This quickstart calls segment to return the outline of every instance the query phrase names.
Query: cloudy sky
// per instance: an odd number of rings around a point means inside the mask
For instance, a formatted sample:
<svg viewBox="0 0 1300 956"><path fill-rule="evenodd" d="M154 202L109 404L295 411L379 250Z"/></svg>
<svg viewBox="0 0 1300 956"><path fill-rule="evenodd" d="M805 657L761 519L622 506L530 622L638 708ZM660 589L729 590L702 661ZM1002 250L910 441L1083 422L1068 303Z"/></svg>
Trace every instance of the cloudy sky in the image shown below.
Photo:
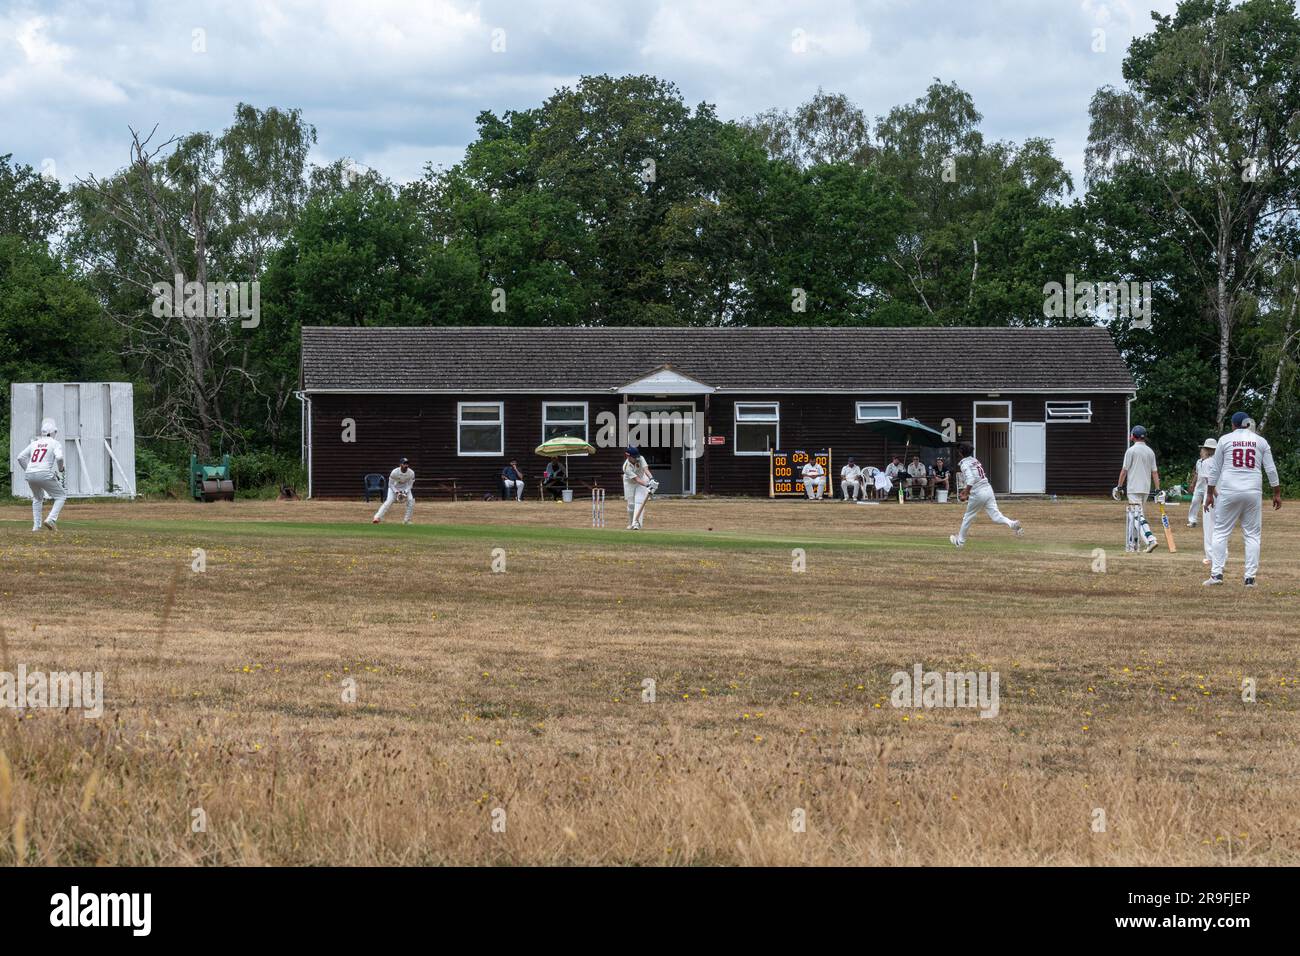
<svg viewBox="0 0 1300 956"><path fill-rule="evenodd" d="M128 125L169 134L224 128L236 103L299 108L318 129L317 163L346 156L398 180L418 178L425 163L453 164L473 136L476 113L537 106L552 90L588 73L650 73L677 83L688 103L712 102L726 119L747 116L771 106L792 108L821 88L847 94L873 117L919 96L933 77L956 82L972 94L991 138L1051 137L1080 184L1089 99L1098 86L1121 82L1121 63L1131 36L1149 31L1151 9L1171 13L1176 0L537 0L233 0L229 2L0 0L0 151L63 179L112 172L127 160Z"/></svg>

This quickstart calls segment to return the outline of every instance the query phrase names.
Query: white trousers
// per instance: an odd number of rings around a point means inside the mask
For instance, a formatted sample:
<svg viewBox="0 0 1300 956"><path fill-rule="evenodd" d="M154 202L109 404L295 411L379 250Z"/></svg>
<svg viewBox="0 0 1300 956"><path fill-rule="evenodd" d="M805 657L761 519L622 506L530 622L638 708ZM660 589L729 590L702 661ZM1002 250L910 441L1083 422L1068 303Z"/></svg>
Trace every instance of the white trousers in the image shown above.
<svg viewBox="0 0 1300 956"><path fill-rule="evenodd" d="M1001 513L997 505L996 498L991 486L985 485L980 488L972 491L967 500L967 505L957 537L958 543L964 543L969 530L980 510L986 511L989 517L994 523L1006 525L1010 527L1014 526L1014 522Z"/></svg>
<svg viewBox="0 0 1300 956"><path fill-rule="evenodd" d="M841 479L841 486L844 500L859 499L863 496L863 488L861 480L849 479Z"/></svg>
<svg viewBox="0 0 1300 956"><path fill-rule="evenodd" d="M1213 539L1215 519L1215 510L1211 509L1208 513L1204 511L1205 488L1198 485L1194 492L1189 508L1189 524L1198 521L1202 529L1204 558L1212 561Z"/></svg>
<svg viewBox="0 0 1300 956"><path fill-rule="evenodd" d="M624 496L627 504L628 516L628 527L642 529L645 516L645 506L649 496L649 487L636 482L624 480Z"/></svg>
<svg viewBox="0 0 1300 956"><path fill-rule="evenodd" d="M33 530L40 530L42 523L43 498L54 499L48 518L51 522L57 520L66 500L66 491L63 485L57 478L29 476L26 480L32 493Z"/></svg>
<svg viewBox="0 0 1300 956"><path fill-rule="evenodd" d="M1212 575L1222 575L1227 560L1228 542L1234 527L1240 522L1244 544L1244 577L1251 578L1256 576L1259 565L1262 523L1262 498L1258 491L1219 493L1212 509L1214 521L1214 531L1212 549Z"/></svg>
<svg viewBox="0 0 1300 956"><path fill-rule="evenodd" d="M503 479L507 497L509 497L513 494L516 500L522 501L525 489L525 481L517 479Z"/></svg>
<svg viewBox="0 0 1300 956"><path fill-rule="evenodd" d="M819 499L823 497L826 485L826 480L824 476L819 478L804 479L806 494L809 499Z"/></svg>
<svg viewBox="0 0 1300 956"><path fill-rule="evenodd" d="M390 484L385 501L381 505L375 515L376 519L382 520L390 507L396 499L396 489ZM405 515L404 521L409 523L412 518L415 500L412 488L407 493Z"/></svg>

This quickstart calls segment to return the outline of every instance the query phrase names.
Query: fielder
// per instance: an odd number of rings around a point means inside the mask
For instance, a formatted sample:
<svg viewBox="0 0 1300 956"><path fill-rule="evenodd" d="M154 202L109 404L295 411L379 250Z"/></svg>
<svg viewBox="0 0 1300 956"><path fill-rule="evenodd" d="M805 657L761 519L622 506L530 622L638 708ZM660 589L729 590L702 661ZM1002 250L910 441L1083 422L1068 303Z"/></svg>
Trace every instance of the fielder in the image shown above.
<svg viewBox="0 0 1300 956"><path fill-rule="evenodd" d="M625 459L622 470L623 475L624 495L627 505L629 520L626 530L642 530L645 508L650 495L657 489L658 484L654 479L647 463L637 446L629 445L625 450Z"/></svg>
<svg viewBox="0 0 1300 956"><path fill-rule="evenodd" d="M1245 413L1239 412L1232 416L1233 431L1219 439L1209 471L1204 507L1207 514L1213 507L1214 521L1211 576L1203 584L1222 585L1228 542L1233 529L1240 521L1245 551L1244 582L1246 587L1255 587L1260 555L1262 504L1262 471L1267 473L1273 492L1273 510L1281 508L1281 486L1269 443L1251 429L1253 424Z"/></svg>
<svg viewBox="0 0 1300 956"><path fill-rule="evenodd" d="M964 485L958 497L968 504L958 533L950 536L950 542L957 548L963 547L969 530L980 510L984 509L994 523L1008 525L1017 536L1023 535L1023 528L1020 522L1009 518L1002 514L998 508L994 492L981 463L974 457L971 445L962 443L959 447L960 459L958 466Z"/></svg>
<svg viewBox="0 0 1300 956"><path fill-rule="evenodd" d="M1147 432L1142 425L1132 427L1130 435L1132 443L1125 455L1117 486L1112 491L1112 498L1119 500L1123 489L1127 494L1125 552L1137 552L1140 540L1143 552L1150 553L1157 547L1157 541L1147 522L1144 510L1144 503L1148 494L1153 490L1159 491L1160 484L1155 455L1146 442Z"/></svg>
<svg viewBox="0 0 1300 956"><path fill-rule="evenodd" d="M1216 438L1207 438L1199 450L1200 458L1196 463L1191 477L1194 490L1189 508L1187 524L1190 529L1201 523L1203 532L1203 564L1208 565L1212 564L1212 543L1214 522L1212 516L1207 516L1203 521L1199 521L1203 511L1209 472L1217 442Z"/></svg>
<svg viewBox="0 0 1300 956"><path fill-rule="evenodd" d="M415 500L414 490L415 473L409 466L408 458L402 457L397 468L391 471L388 480L387 496L372 519L372 524L379 524L394 501L405 501L404 524L411 524Z"/></svg>
<svg viewBox="0 0 1300 956"><path fill-rule="evenodd" d="M865 490L863 484L863 474L853 457L849 457L846 464L841 471L841 487L844 501L854 500L861 501L865 495Z"/></svg>
<svg viewBox="0 0 1300 956"><path fill-rule="evenodd" d="M802 477L808 499L813 500L822 500L826 487L826 480L825 469L816 460L811 460L802 467Z"/></svg>
<svg viewBox="0 0 1300 956"><path fill-rule="evenodd" d="M52 498L53 502L49 515L43 523L48 530L57 530L57 521L66 500L66 493L61 476L66 469L62 445L57 439L57 427L53 419L47 418L42 421L40 437L32 441L17 457L32 494L33 532L40 532L42 525L43 498Z"/></svg>

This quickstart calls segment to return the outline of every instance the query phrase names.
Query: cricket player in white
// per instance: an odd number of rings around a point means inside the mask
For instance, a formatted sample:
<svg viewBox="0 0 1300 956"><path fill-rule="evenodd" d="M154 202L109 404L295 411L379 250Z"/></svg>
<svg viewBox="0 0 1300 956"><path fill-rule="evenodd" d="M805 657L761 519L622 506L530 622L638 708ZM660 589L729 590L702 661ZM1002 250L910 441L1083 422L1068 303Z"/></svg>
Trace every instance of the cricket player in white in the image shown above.
<svg viewBox="0 0 1300 956"><path fill-rule="evenodd" d="M643 526L645 507L651 493L657 486L645 458L641 454L638 447L629 445L625 450L625 459L622 469L624 489L624 495L627 505L629 520L626 530L641 530Z"/></svg>
<svg viewBox="0 0 1300 956"><path fill-rule="evenodd" d="M855 500L860 501L864 497L863 476L861 469L855 462L854 458L850 457L841 471L841 487L844 501Z"/></svg>
<svg viewBox="0 0 1300 956"><path fill-rule="evenodd" d="M1145 517L1144 504L1147 496L1153 489L1159 491L1160 484L1155 455L1146 442L1147 431L1142 425L1132 427L1130 435L1132 443L1126 453L1120 473L1117 487L1112 491L1112 497L1119 501L1120 488L1126 489L1127 496L1126 521L1126 552L1138 551L1140 539L1142 549L1148 554L1157 547L1157 541Z"/></svg>
<svg viewBox="0 0 1300 956"><path fill-rule="evenodd" d="M1209 472L1212 465L1213 454L1217 446L1217 440L1211 437L1205 440L1200 450L1200 457L1195 465L1193 473L1193 494L1189 507L1187 523L1189 528L1194 528L1200 522L1203 532L1203 564L1210 565L1212 561L1212 543L1214 522L1212 515L1207 515L1201 520L1204 508Z"/></svg>
<svg viewBox="0 0 1300 956"><path fill-rule="evenodd" d="M801 473L807 496L810 500L814 499L818 500L822 499L826 488L826 482L825 469L813 459L803 466Z"/></svg>
<svg viewBox="0 0 1300 956"><path fill-rule="evenodd" d="M386 498L372 519L372 523L377 524L382 521L386 513L395 500L405 500L405 524L411 524L415 500L414 491L415 472L409 466L408 459L404 457L400 459L399 466L390 472Z"/></svg>
<svg viewBox="0 0 1300 956"><path fill-rule="evenodd" d="M950 536L950 543L959 548L964 546L968 532L980 509L985 510L992 522L1009 526L1017 536L1023 535L1023 529L1020 522L1009 518L1002 514L998 508L994 492L981 463L973 456L973 450L969 444L963 444L959 446L960 459L958 466L964 486L959 496L966 500L967 506L958 534Z"/></svg>
<svg viewBox="0 0 1300 956"><path fill-rule="evenodd" d="M45 418L41 426L41 437L34 440L18 455L18 461L32 494L33 532L39 532L42 527L43 498L53 498L53 504L44 525L48 529L57 531L57 521L66 500L66 491L61 477L65 469L64 455L62 445L57 439L57 426L51 418Z"/></svg>
<svg viewBox="0 0 1300 956"><path fill-rule="evenodd" d="M1269 442L1252 430L1253 424L1245 413L1239 412L1232 416L1233 431L1218 440L1207 483L1205 511L1214 510L1214 528L1211 577L1202 583L1206 585L1222 585L1229 537L1236 524L1241 523L1245 554L1244 585L1254 587L1260 559L1262 503L1262 472L1267 473L1272 489L1274 511L1281 508L1281 486Z"/></svg>

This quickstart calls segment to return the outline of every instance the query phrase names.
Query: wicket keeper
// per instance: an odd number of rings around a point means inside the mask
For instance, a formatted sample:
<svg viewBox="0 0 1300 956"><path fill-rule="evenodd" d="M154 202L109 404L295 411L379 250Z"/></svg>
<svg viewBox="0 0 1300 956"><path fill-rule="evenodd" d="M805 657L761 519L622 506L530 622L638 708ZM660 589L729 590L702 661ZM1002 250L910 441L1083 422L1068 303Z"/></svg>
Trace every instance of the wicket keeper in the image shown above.
<svg viewBox="0 0 1300 956"><path fill-rule="evenodd" d="M372 519L372 524L379 524L394 501L405 501L404 524L411 524L415 499L413 493L415 473L409 466L408 458L402 457L397 467L391 471L388 480L387 496Z"/></svg>

